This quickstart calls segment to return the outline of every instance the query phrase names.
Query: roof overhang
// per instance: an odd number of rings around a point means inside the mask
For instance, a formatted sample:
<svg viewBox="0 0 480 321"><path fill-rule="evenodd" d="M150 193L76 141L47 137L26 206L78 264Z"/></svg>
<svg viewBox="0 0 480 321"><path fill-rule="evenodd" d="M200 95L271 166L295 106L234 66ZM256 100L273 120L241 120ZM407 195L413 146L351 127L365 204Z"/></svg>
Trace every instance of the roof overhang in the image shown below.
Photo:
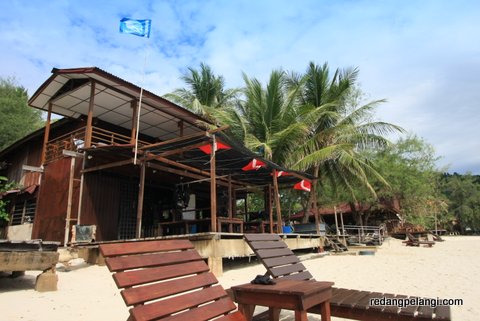
<svg viewBox="0 0 480 321"><path fill-rule="evenodd" d="M51 77L45 81L29 100L29 105L48 112L50 102L52 106L52 112L59 115L72 118L77 118L88 114L92 86L93 82L95 87L93 117L124 128L131 129L133 116L132 102L139 101L141 88L135 85L96 67L61 69L53 68ZM202 130L200 123L206 121L186 109L148 91L143 90L140 118L140 133L161 140L167 140L178 136L179 130L179 122L182 122L184 136L192 134Z"/></svg>

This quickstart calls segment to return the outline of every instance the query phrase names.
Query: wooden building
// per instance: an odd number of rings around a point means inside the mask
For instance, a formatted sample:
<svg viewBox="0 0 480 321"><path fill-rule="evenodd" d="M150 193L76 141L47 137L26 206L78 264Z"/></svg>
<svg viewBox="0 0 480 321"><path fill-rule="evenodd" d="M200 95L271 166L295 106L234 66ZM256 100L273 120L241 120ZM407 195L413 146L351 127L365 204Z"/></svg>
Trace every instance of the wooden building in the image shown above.
<svg viewBox="0 0 480 321"><path fill-rule="evenodd" d="M93 239L100 241L206 233L243 233L247 228L251 231L280 232L282 225L278 189L283 186L290 187L302 180L312 178L303 173L290 171L288 176L276 174L284 169L259 157L225 135L222 128L216 128L186 109L96 67L68 69L53 69L52 74L31 97L29 105L47 112L46 126L0 152L0 174L20 183L25 187L3 196L12 200L10 228L31 224L31 238L61 242L65 245L76 241L82 227L94 227ZM249 223L245 210L237 213L236 202L253 190L265 192L266 218ZM52 114L64 116L60 120L52 121Z"/></svg>

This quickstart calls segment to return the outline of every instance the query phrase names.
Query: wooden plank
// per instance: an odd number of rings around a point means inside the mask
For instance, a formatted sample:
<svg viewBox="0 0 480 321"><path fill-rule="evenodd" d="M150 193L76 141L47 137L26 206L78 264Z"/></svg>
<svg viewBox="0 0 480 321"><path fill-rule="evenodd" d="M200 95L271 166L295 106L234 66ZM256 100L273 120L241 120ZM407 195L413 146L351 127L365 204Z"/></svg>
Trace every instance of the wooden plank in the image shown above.
<svg viewBox="0 0 480 321"><path fill-rule="evenodd" d="M237 308L232 301L227 298L223 298L210 304L199 307L179 314L174 316L171 316L160 320L165 321L205 321L227 313ZM246 320L244 319L238 319L241 320ZM238 320L237 318L233 320Z"/></svg>
<svg viewBox="0 0 480 321"><path fill-rule="evenodd" d="M250 242L249 244L250 246L254 251L260 249L272 249L283 248L287 248L287 246L284 242L268 241L261 241L257 242Z"/></svg>
<svg viewBox="0 0 480 321"><path fill-rule="evenodd" d="M332 288L332 297L330 300L331 305L334 306L341 306L342 302L346 301L352 296L359 292L355 290L340 288ZM354 304L358 304L358 299ZM370 294L370 291L366 293Z"/></svg>
<svg viewBox="0 0 480 321"><path fill-rule="evenodd" d="M230 314L226 316L221 317L219 318L215 320L217 321L246 321L245 317L238 311L237 312Z"/></svg>
<svg viewBox="0 0 480 321"><path fill-rule="evenodd" d="M400 309L400 310L399 314L402 315L407 316L411 316L413 317L418 309L418 306L412 305L411 305ZM409 297L410 299L414 299L414 297Z"/></svg>
<svg viewBox="0 0 480 321"><path fill-rule="evenodd" d="M265 260L269 258L284 256L294 255L294 253L288 248L283 248L279 249L269 249L259 250L255 251L256 255L262 259Z"/></svg>
<svg viewBox="0 0 480 321"><path fill-rule="evenodd" d="M366 296L358 301L354 308L359 309L365 310L370 308L371 307L370 303L370 299L373 298L378 298L382 297L382 293L376 292L371 292L369 296Z"/></svg>
<svg viewBox="0 0 480 321"><path fill-rule="evenodd" d="M52 252L48 251L44 252L40 251L29 251L15 252L9 251L11 252L0 252L0 271L17 271L38 270L42 271L51 268L58 263L59 253L57 252Z"/></svg>
<svg viewBox="0 0 480 321"><path fill-rule="evenodd" d="M443 320L447 321L451 320L451 313L450 306L437 306L435 309L434 313L435 315L433 319L436 320Z"/></svg>
<svg viewBox="0 0 480 321"><path fill-rule="evenodd" d="M279 266L283 265L299 263L300 261L297 256L293 255L288 256L279 257L264 259L263 262L266 267L270 268Z"/></svg>
<svg viewBox="0 0 480 321"><path fill-rule="evenodd" d="M384 310L385 313L389 313L398 314L400 311L400 307L398 306L386 306ZM408 297L409 296L403 295L392 295L397 299L404 299Z"/></svg>
<svg viewBox="0 0 480 321"><path fill-rule="evenodd" d="M201 274L159 283L150 284L143 286L125 289L121 292L124 300L128 306L142 304L148 301L154 300L180 293L219 283L212 273L203 273Z"/></svg>
<svg viewBox="0 0 480 321"><path fill-rule="evenodd" d="M211 232L217 232L217 195L216 190L217 192L216 186L217 182L216 181L216 157L215 146L216 148L215 135L213 138L211 149L212 150L210 162L210 202Z"/></svg>
<svg viewBox="0 0 480 321"><path fill-rule="evenodd" d="M260 234L244 234L244 237L247 242L260 241L281 241L281 238L276 234L270 234L262 233Z"/></svg>
<svg viewBox="0 0 480 321"><path fill-rule="evenodd" d="M177 312L195 307L202 304L224 297L228 298L226 293L221 286L213 286L199 291L191 292L159 301L147 305L137 306L130 311L136 320L154 320L163 318ZM233 305L232 311L235 307L230 300L230 305L220 305L221 309L220 313L218 315L228 312L230 307ZM201 320L196 313L192 313L189 320ZM213 304L207 305L206 306L209 310ZM172 320L183 320L180 318L172 318Z"/></svg>
<svg viewBox="0 0 480 321"><path fill-rule="evenodd" d="M338 305L343 307L352 308L357 305L357 303L365 297L370 295L370 292L366 291L361 291L351 290L351 295L346 295L342 301L338 301L337 304Z"/></svg>
<svg viewBox="0 0 480 321"><path fill-rule="evenodd" d="M113 276L116 283L119 288L122 288L134 286L142 284L164 280L171 278L183 276L196 273L206 272L209 270L208 267L204 261L195 261L186 263L172 265L153 268L146 270L136 270L124 272L118 272Z"/></svg>
<svg viewBox="0 0 480 321"><path fill-rule="evenodd" d="M313 278L313 276L308 271L304 271L299 273L287 275L282 277L282 281L283 279L298 280L309 280Z"/></svg>
<svg viewBox="0 0 480 321"><path fill-rule="evenodd" d="M96 166L88 168L82 170L81 173L86 173L101 170L110 168L123 166L126 165L131 164L133 163L133 159L130 158L130 159L119 161L113 162L106 164Z"/></svg>
<svg viewBox="0 0 480 321"><path fill-rule="evenodd" d="M183 263L191 261L196 261L202 259L196 250L187 250L187 251L163 253L156 253L147 255L143 254L139 255L123 256L107 258L106 261L109 270L113 272L131 269L143 268L166 265L169 264Z"/></svg>
<svg viewBox="0 0 480 321"><path fill-rule="evenodd" d="M278 277L288 275L294 273L305 271L306 269L304 265L300 263L296 263L298 264L294 264L271 268L270 271L273 277Z"/></svg>
<svg viewBox="0 0 480 321"><path fill-rule="evenodd" d="M148 253L156 252L182 250L193 249L194 247L192 243L188 240L159 240L155 241L124 242L120 243L104 244L100 245L100 250L103 256L106 257L126 255Z"/></svg>
<svg viewBox="0 0 480 321"><path fill-rule="evenodd" d="M429 306L420 306L417 311L418 313L417 317L426 318L432 319L433 317L434 308L433 308Z"/></svg>

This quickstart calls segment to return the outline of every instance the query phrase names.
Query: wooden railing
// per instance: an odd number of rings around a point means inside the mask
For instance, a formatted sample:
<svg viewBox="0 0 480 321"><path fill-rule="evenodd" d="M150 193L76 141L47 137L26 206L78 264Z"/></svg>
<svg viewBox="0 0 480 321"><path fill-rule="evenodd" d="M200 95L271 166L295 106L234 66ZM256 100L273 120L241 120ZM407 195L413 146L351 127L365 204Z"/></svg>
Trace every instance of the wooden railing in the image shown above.
<svg viewBox="0 0 480 321"><path fill-rule="evenodd" d="M83 127L63 135L55 138L47 143L45 162L49 163L63 157L63 150L76 151L85 148L85 139L86 127ZM131 138L128 136L97 127L92 127L92 146L119 145L129 144ZM139 147L150 144L150 142L139 140L138 143Z"/></svg>

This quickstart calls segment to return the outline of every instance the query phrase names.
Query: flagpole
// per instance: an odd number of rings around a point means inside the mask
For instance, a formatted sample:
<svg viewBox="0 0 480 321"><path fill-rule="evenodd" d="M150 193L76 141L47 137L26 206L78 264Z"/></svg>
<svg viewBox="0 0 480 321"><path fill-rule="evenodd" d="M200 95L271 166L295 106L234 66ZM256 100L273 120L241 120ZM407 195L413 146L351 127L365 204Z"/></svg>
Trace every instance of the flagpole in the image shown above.
<svg viewBox="0 0 480 321"><path fill-rule="evenodd" d="M138 141L140 126L140 119L142 103L143 93L143 88L145 80L146 69L148 48L145 48L144 62L141 82L140 87L139 103L138 104L136 122L137 120L136 127L135 143L134 160L134 165L138 164L137 163L138 151Z"/></svg>

